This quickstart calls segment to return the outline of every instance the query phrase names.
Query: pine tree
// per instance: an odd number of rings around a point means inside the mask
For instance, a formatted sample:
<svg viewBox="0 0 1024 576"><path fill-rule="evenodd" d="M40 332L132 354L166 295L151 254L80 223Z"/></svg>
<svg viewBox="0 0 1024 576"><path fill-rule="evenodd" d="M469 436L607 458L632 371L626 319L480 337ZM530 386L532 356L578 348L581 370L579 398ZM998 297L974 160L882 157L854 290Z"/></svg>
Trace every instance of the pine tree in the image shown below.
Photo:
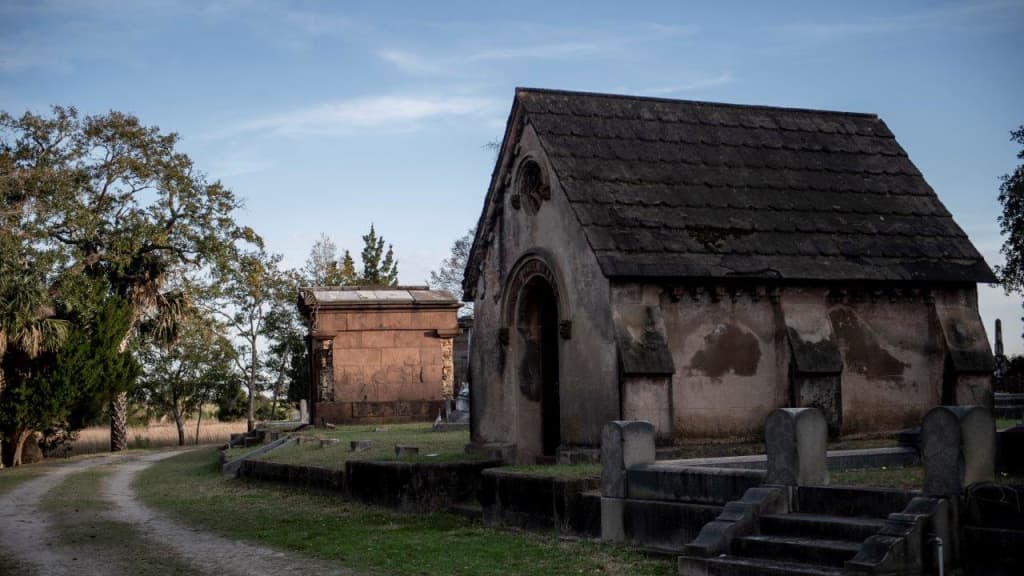
<svg viewBox="0 0 1024 576"><path fill-rule="evenodd" d="M362 236L364 247L361 253L361 258L363 265L363 273L358 283L373 286L397 286L398 271L397 262L394 257L392 246L388 244L388 249L385 255L384 250L385 241L383 237L378 237L373 223L368 234Z"/></svg>
<svg viewBox="0 0 1024 576"><path fill-rule="evenodd" d="M340 285L352 285L357 283L359 279L358 271L356 271L354 261L349 251L345 250L338 276Z"/></svg>

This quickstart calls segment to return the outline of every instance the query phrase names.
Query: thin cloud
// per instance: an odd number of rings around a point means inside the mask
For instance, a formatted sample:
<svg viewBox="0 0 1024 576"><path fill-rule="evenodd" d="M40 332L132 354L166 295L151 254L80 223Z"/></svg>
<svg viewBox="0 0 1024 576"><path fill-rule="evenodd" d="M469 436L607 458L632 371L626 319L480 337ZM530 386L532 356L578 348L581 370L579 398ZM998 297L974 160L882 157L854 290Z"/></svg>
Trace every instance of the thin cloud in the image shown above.
<svg viewBox="0 0 1024 576"><path fill-rule="evenodd" d="M591 43L566 42L561 43L523 47L513 47L483 50L470 56L469 61L490 61L524 59L564 59L591 55L602 51L601 46Z"/></svg>
<svg viewBox="0 0 1024 576"><path fill-rule="evenodd" d="M414 75L426 76L431 75L442 75L447 73L448 67L439 61L434 61L416 54L399 50L382 50L377 53L378 57L387 62L393 65L403 72Z"/></svg>
<svg viewBox="0 0 1024 576"><path fill-rule="evenodd" d="M272 115L245 122L206 136L210 138L223 138L241 134L259 132L290 136L331 135L342 134L365 128L387 128L399 130L415 129L421 122L452 117L486 116L497 104L489 99L462 97L414 96L377 96L371 97L322 103L280 114Z"/></svg>
<svg viewBox="0 0 1024 576"><path fill-rule="evenodd" d="M691 92L700 90L729 84L734 82L735 80L731 73L725 72L718 75L696 79L686 83L669 86L653 88L641 91L641 93L653 96L664 96L681 93Z"/></svg>

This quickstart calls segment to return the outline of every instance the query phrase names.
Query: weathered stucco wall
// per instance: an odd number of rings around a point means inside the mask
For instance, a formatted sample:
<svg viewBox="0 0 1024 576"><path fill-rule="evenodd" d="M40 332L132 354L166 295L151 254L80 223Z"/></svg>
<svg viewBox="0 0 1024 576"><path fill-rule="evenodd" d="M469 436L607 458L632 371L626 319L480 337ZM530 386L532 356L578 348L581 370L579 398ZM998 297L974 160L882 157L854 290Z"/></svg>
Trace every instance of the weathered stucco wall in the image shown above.
<svg viewBox="0 0 1024 576"><path fill-rule="evenodd" d="M530 127L526 125L509 172L507 190L498 197L497 218L488 247L483 269L475 288L473 345L471 351L473 441L480 443L499 442L516 443L520 459L526 461L539 452L539 404L525 396L520 389L522 358L525 346L515 326L508 325L517 313L509 307L519 296L508 292L517 285L513 276L515 265L531 253L550 265L558 294L558 320L569 323L558 341L561 445L598 445L603 423L619 417L618 382L614 342L607 338L611 331L608 286L573 212ZM525 159L537 162L548 179L550 197L539 202L535 209L520 197L517 209L513 204L514 175ZM507 328L507 343L502 343L502 330Z"/></svg>
<svg viewBox="0 0 1024 576"><path fill-rule="evenodd" d="M991 395L985 358L992 356L978 315L974 287L956 287L942 290L864 289L845 290L815 286L772 287L748 285L672 286L619 282L612 287L612 303L618 309L653 308L674 364L670 390L672 431L677 439L748 437L759 435L765 418L774 408L829 400L833 388L842 411L835 422L843 434L871 433L917 425L925 411L943 401L943 386L948 387L946 402L982 403ZM659 392L648 384L625 392L625 412L661 424L669 413L659 405ZM638 324L635 314L616 314L617 321ZM639 324L628 329L641 333ZM627 377L622 386L633 386Z"/></svg>
<svg viewBox="0 0 1024 576"><path fill-rule="evenodd" d="M776 312L769 298L750 293L710 289L696 286L693 290L665 288L659 285L627 283L613 287L613 305L623 307L640 304L659 307L664 326L665 338L675 366L671 393L674 436L689 438L714 438L754 435L770 411L786 402L787 391L785 347L777 327Z"/></svg>
<svg viewBox="0 0 1024 576"><path fill-rule="evenodd" d="M439 337L438 332L453 335L457 328L455 310L321 310L314 339L320 344L329 339L331 346L333 389L333 399L317 402L316 416L331 422L421 420L434 418L442 405L444 380L452 380L452 343L450 337Z"/></svg>

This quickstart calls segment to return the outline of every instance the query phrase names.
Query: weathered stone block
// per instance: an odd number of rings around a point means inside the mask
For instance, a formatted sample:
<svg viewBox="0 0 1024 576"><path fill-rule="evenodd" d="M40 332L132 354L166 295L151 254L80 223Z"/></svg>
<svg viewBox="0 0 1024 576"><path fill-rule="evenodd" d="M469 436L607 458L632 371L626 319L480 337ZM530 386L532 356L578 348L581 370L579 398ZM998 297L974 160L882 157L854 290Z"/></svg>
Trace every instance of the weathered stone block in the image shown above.
<svg viewBox="0 0 1024 576"><path fill-rule="evenodd" d="M827 422L821 411L815 408L782 408L774 411L768 416L765 426L765 437L767 460L767 473L765 481L769 484L796 485L820 485L828 483L828 471L826 463Z"/></svg>
<svg viewBox="0 0 1024 576"><path fill-rule="evenodd" d="M656 460L655 445L655 429L651 423L644 421L611 421L605 425L602 434L601 454L602 468L602 496L614 498L622 498L626 496L626 470L634 465L652 463Z"/></svg>
<svg viewBox="0 0 1024 576"><path fill-rule="evenodd" d="M354 440L350 442L350 450L356 452L361 452L369 450L373 446L373 442L368 440Z"/></svg>
<svg viewBox="0 0 1024 576"><path fill-rule="evenodd" d="M340 444L340 439L333 438L320 439L320 447L323 448L334 446Z"/></svg>
<svg viewBox="0 0 1024 576"><path fill-rule="evenodd" d="M992 481L994 477L995 449L995 424L990 412L979 406L938 406L929 411L923 419L921 441L925 474L922 490L927 495L959 495L968 486L976 482Z"/></svg>
<svg viewBox="0 0 1024 576"><path fill-rule="evenodd" d="M417 446L405 445L395 445L394 450L396 456L414 456L419 454L419 449Z"/></svg>

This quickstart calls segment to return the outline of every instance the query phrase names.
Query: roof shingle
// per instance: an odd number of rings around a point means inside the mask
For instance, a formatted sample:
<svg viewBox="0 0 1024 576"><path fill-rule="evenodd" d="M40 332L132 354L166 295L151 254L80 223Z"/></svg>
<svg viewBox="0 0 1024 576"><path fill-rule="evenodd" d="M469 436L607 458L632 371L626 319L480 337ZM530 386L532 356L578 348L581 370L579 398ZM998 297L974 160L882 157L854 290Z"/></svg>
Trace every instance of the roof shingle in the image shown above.
<svg viewBox="0 0 1024 576"><path fill-rule="evenodd" d="M516 100L538 136L606 277L766 277L795 280L877 280L951 282L994 282L992 272L882 121L873 115L528 89L517 89Z"/></svg>

